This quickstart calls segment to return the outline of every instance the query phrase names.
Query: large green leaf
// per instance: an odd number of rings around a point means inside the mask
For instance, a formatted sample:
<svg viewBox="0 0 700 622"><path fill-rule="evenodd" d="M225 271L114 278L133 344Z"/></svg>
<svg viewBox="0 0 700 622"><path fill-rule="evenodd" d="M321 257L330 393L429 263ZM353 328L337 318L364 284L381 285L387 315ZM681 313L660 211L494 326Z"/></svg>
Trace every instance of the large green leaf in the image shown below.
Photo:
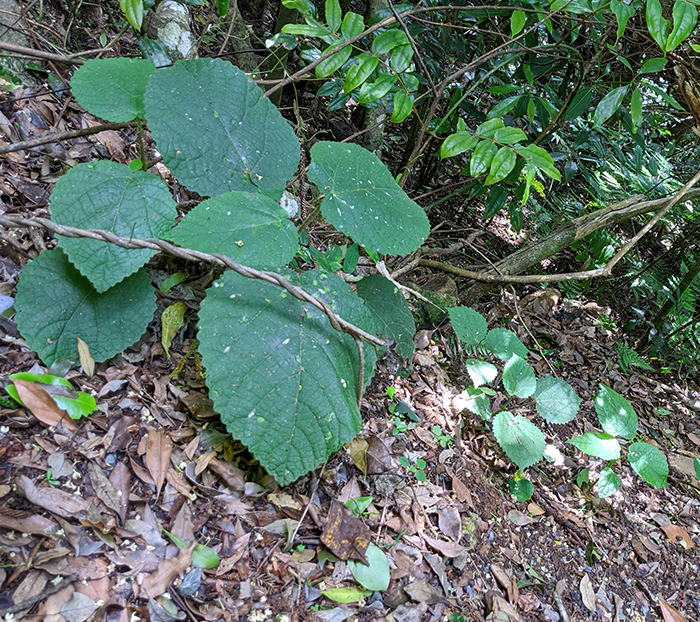
<svg viewBox="0 0 700 622"><path fill-rule="evenodd" d="M684 0L676 0L673 9L673 28L667 39L665 49L666 52L672 51L691 34L697 23L698 15L698 8L693 4Z"/></svg>
<svg viewBox="0 0 700 622"><path fill-rule="evenodd" d="M601 100L597 106L593 116L594 126L600 126L606 121L617 111L623 100L628 88L627 86L622 86L608 92Z"/></svg>
<svg viewBox="0 0 700 622"><path fill-rule="evenodd" d="M520 340L514 332L504 328L496 328L491 330L486 334L485 341L485 346L503 361L508 361L514 353L522 358L526 358L530 353L526 346Z"/></svg>
<svg viewBox="0 0 700 622"><path fill-rule="evenodd" d="M357 404L358 352L353 339L334 330L325 315L310 304L300 302L285 291L266 282L250 280L233 272L227 272L209 289L200 311L200 350L206 370L209 394L229 431L249 448L262 465L284 485L309 472L358 433L361 421ZM344 318L370 332L375 330L370 311L340 278L328 273L310 271L298 276L288 272L289 279L303 286L311 293L323 298ZM373 347L365 347L365 384L371 379L376 358Z"/></svg>
<svg viewBox="0 0 700 622"><path fill-rule="evenodd" d="M96 59L89 60L74 73L70 83L73 94L78 103L94 115L111 122L123 122L130 121L137 117L144 118L144 96L147 84L155 68L151 60L119 57L118 58Z"/></svg>
<svg viewBox="0 0 700 622"><path fill-rule="evenodd" d="M108 161L101 161L94 163L81 163L59 179L51 196L50 208L56 223L87 229L105 229L124 237L147 238L160 238L170 229L177 215L176 206L166 185L159 177L142 171L132 171L128 166ZM128 250L106 242L81 238L67 238L59 236L58 243L78 270L88 278L98 292L104 292L143 266L157 252L149 249Z"/></svg>
<svg viewBox="0 0 700 622"><path fill-rule="evenodd" d="M627 439L631 439L636 433L638 425L638 421L637 416L632 406L624 397L605 385L601 384L600 389L595 398L595 409L602 427L606 433L617 436Z"/></svg>
<svg viewBox="0 0 700 622"><path fill-rule="evenodd" d="M197 59L176 62L173 66L158 70L151 78L145 95L145 106L149 127L165 163L179 182L203 195L214 196L234 190L255 192L259 189L281 190L297 169L300 155L298 142L291 127L257 85L231 63L218 59Z"/></svg>
<svg viewBox="0 0 700 622"><path fill-rule="evenodd" d="M498 370L495 366L488 362L475 359L469 359L465 361L465 367L475 388L477 388L494 380L498 374Z"/></svg>
<svg viewBox="0 0 700 622"><path fill-rule="evenodd" d="M621 484L620 477L615 473L614 473L610 467L606 467L601 472L597 482L598 490L598 494L600 498L605 498L615 493L619 488Z"/></svg>
<svg viewBox="0 0 700 622"><path fill-rule="evenodd" d="M521 416L513 416L509 411L502 411L493 418L493 431L499 445L510 459L522 470L537 463L543 457L546 444L544 436L540 430L526 418Z"/></svg>
<svg viewBox="0 0 700 622"><path fill-rule="evenodd" d="M585 453L605 460L617 460L620 456L620 445L615 437L605 433L587 433L573 438L565 442L573 445Z"/></svg>
<svg viewBox="0 0 700 622"><path fill-rule="evenodd" d="M321 141L311 148L311 163L308 170L308 178L326 195L320 207L324 217L337 229L371 251L396 255L407 254L417 249L427 238L430 227L428 219L422 208L410 199L398 185L385 165L369 151L357 145Z"/></svg>
<svg viewBox="0 0 700 622"><path fill-rule="evenodd" d="M610 7L616 18L617 24L616 42L618 41L624 32L628 21L634 14L637 10L632 6L627 4L621 0L610 0Z"/></svg>
<svg viewBox="0 0 700 622"><path fill-rule="evenodd" d="M404 297L393 283L380 275L376 274L365 277L357 283L357 293L363 300L372 313L379 334L383 337L388 337L396 343L396 351L402 358L410 360L414 352L413 334L415 333L415 325L413 316Z"/></svg>
<svg viewBox="0 0 700 622"><path fill-rule="evenodd" d="M643 480L657 488L665 487L669 473L669 469L667 461L663 453L656 447L644 442L634 442L629 447L628 458L632 467Z"/></svg>
<svg viewBox="0 0 700 622"><path fill-rule="evenodd" d="M470 175L475 178L488 170L498 150L498 146L489 140L483 140L477 144L470 159Z"/></svg>
<svg viewBox="0 0 700 622"><path fill-rule="evenodd" d="M670 22L664 18L661 5L659 0L647 0L646 5L646 19L647 27L650 33L663 52L666 53L666 46L667 34L669 30Z"/></svg>
<svg viewBox="0 0 700 622"><path fill-rule="evenodd" d="M350 57L352 50L352 46L347 46L319 63L316 67L315 71L318 78L323 78L329 76L339 69ZM339 41L335 46L331 46L324 52L329 52L335 47L342 45L343 41Z"/></svg>
<svg viewBox="0 0 700 622"><path fill-rule="evenodd" d="M574 419L579 409L582 400L568 383L561 379L545 375L537 380L537 386L533 398L536 403L537 412L549 423L564 424Z"/></svg>
<svg viewBox="0 0 700 622"><path fill-rule="evenodd" d="M179 245L205 252L225 254L240 263L257 268L269 269L281 267L291 261L298 249L298 236L296 228L278 203L263 195L234 191L204 201L191 210L169 234L168 238Z"/></svg>
<svg viewBox="0 0 700 622"><path fill-rule="evenodd" d="M357 581L361 585L368 590L377 591L382 591L388 588L390 580L390 568L388 560L385 553L378 547L374 544L370 543L366 551L367 565L351 559L347 562L353 576Z"/></svg>
<svg viewBox="0 0 700 622"><path fill-rule="evenodd" d="M536 390L536 377L532 368L526 361L514 353L504 367L502 376L504 388L509 395L516 395L517 397L524 398L531 396Z"/></svg>
<svg viewBox="0 0 700 622"><path fill-rule="evenodd" d="M465 131L461 131L447 137L442 144L439 157L444 158L452 157L474 148L478 142L478 138Z"/></svg>
<svg viewBox="0 0 700 622"><path fill-rule="evenodd" d="M103 362L137 341L145 331L156 309L154 289L145 270L141 269L104 293L98 293L88 280L75 269L61 248L42 253L22 270L18 284L15 306L17 310L16 320L18 329L30 348L36 352L44 363L49 365L58 359L78 360L77 337L86 342L95 361Z"/></svg>
<svg viewBox="0 0 700 622"><path fill-rule="evenodd" d="M484 185L491 185L505 179L512 171L516 163L516 154L509 146L503 146L498 150L491 163L489 174L484 182Z"/></svg>
<svg viewBox="0 0 700 622"><path fill-rule="evenodd" d="M473 346L481 342L487 334L488 326L484 317L477 311L469 307L460 306L447 309L455 334L462 343L469 346Z"/></svg>
<svg viewBox="0 0 700 622"><path fill-rule="evenodd" d="M364 83L372 74L376 68L379 62L379 57L373 56L363 53L357 57L357 63L348 69L343 89L346 94L351 92L356 88Z"/></svg>

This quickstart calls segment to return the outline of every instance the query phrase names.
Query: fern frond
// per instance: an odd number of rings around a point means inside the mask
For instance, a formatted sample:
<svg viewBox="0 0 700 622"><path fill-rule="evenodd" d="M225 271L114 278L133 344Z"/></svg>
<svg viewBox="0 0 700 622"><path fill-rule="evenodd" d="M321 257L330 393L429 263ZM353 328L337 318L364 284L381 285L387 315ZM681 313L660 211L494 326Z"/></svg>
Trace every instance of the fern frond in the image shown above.
<svg viewBox="0 0 700 622"><path fill-rule="evenodd" d="M654 369L645 359L634 350L622 343L618 343L617 349L618 353L619 363L624 373L627 373L631 367L635 367L646 370L653 371Z"/></svg>

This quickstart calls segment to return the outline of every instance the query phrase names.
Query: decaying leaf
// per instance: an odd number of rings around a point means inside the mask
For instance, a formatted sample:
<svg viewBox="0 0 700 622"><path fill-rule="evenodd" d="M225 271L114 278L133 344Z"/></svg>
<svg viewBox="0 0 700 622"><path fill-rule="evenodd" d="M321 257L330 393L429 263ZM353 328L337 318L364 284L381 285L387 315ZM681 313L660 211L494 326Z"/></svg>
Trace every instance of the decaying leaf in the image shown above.
<svg viewBox="0 0 700 622"><path fill-rule="evenodd" d="M662 599L659 599L659 604L662 614L664 622L688 622L688 620L677 610Z"/></svg>
<svg viewBox="0 0 700 622"><path fill-rule="evenodd" d="M182 327L184 322L184 316L186 309L186 305L182 302L176 302L165 309L161 316L161 326L162 328L161 343L168 358L170 358L170 354L169 350L173 339Z"/></svg>
<svg viewBox="0 0 700 622"><path fill-rule="evenodd" d="M197 543L193 542L189 547L181 549L177 556L172 558L163 560L159 565L157 571L147 576L142 582L141 587L144 593L153 598L159 596L169 589L175 577L184 572L191 564L194 549Z"/></svg>
<svg viewBox="0 0 700 622"><path fill-rule="evenodd" d="M320 540L341 560L353 559L365 562L365 554L371 540L372 534L361 519L357 517L341 503L334 499L329 512L327 521Z"/></svg>
<svg viewBox="0 0 700 622"><path fill-rule="evenodd" d="M584 574L580 582L579 588L582 600L587 609L593 613L596 611L596 605L595 594L588 574Z"/></svg>
<svg viewBox="0 0 700 622"><path fill-rule="evenodd" d="M77 340L77 346L80 364L85 374L89 377L93 377L95 366L95 362L90 353L90 350L88 344L78 337Z"/></svg>
<svg viewBox="0 0 700 622"><path fill-rule="evenodd" d="M466 550L464 547L454 542L447 542L434 539L426 534L422 534L421 536L426 543L432 548L440 553L444 556L450 558L456 558Z"/></svg>
<svg viewBox="0 0 700 622"><path fill-rule="evenodd" d="M73 495L56 488L45 486L40 489L35 486L31 479L21 474L16 481L17 490L30 502L51 512L59 516L66 518L75 517L82 518L86 517L89 506L88 502L80 496Z"/></svg>
<svg viewBox="0 0 700 622"><path fill-rule="evenodd" d="M660 526L668 538L668 539L675 543L680 544L687 550L693 549L695 545L691 537L686 530L679 526L671 524Z"/></svg>
<svg viewBox="0 0 700 622"><path fill-rule="evenodd" d="M366 440L359 437L357 437L344 445L345 449L357 468L365 475L367 475L366 453L369 446Z"/></svg>

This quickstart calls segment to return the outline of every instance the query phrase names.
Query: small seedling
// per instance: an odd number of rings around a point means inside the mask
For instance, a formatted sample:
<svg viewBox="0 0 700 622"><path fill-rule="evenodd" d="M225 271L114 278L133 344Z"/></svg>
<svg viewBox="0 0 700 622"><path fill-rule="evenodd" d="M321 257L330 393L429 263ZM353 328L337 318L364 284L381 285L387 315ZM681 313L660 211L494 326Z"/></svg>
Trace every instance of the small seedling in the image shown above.
<svg viewBox="0 0 700 622"><path fill-rule="evenodd" d="M359 497L348 500L345 504L348 508L352 510L355 515L359 517L359 516L371 514L367 510L373 501L373 497L369 496L370 497Z"/></svg>
<svg viewBox="0 0 700 622"><path fill-rule="evenodd" d="M411 465L407 457L401 456L398 460L401 465L406 468L415 475L417 481L422 482L427 480L425 469L427 465L426 461L420 458L416 459L415 465Z"/></svg>
<svg viewBox="0 0 700 622"><path fill-rule="evenodd" d="M446 433L443 433L442 429L437 425L432 426L432 432L436 440L442 448L446 448L452 444L452 439L450 435Z"/></svg>
<svg viewBox="0 0 700 622"><path fill-rule="evenodd" d="M52 486L56 486L60 485L60 482L52 476L52 469L50 466L47 470L45 477L45 481L52 485Z"/></svg>

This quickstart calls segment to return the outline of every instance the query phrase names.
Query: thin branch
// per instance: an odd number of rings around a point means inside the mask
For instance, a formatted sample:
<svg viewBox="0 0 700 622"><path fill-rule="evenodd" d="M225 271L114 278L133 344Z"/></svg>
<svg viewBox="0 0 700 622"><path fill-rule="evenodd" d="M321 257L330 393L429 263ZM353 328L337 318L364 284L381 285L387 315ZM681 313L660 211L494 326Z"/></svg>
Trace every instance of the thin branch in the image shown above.
<svg viewBox="0 0 700 622"><path fill-rule="evenodd" d="M69 238L86 238L108 242L127 249L151 249L190 261L201 261L226 267L247 278L261 280L282 288L300 301L309 303L324 313L328 318L332 327L339 332L343 332L377 346L382 347L386 345L384 341L339 317L326 302L308 293L300 287L294 285L281 275L273 272L254 269L238 263L226 255L206 253L179 247L160 239L140 239L120 237L109 231L97 229L82 229L58 224L46 218L30 218L14 215L0 215L0 225L7 227L39 227Z"/></svg>
<svg viewBox="0 0 700 622"><path fill-rule="evenodd" d="M0 50L4 50L18 55L25 56L67 64L80 65L86 61L76 54L68 55L64 55L47 52L13 44L4 41L0 41ZM99 53L103 49L97 49L90 52Z"/></svg>
<svg viewBox="0 0 700 622"><path fill-rule="evenodd" d="M40 146L46 144L94 134L107 130L115 130L133 126L135 122L121 122L119 123L106 123L98 126L62 132L58 133L49 131L38 137L24 141L0 146L0 155Z"/></svg>
<svg viewBox="0 0 700 622"><path fill-rule="evenodd" d="M491 283L519 283L523 284L552 283L611 276L614 267L648 231L700 181L700 171L673 196L664 203L662 208L653 218L610 259L603 268L592 270L550 275L514 275L481 273L452 266L434 260L420 259L418 265L427 267L473 280L478 282ZM649 206L657 201L648 201ZM604 211L609 214L609 209Z"/></svg>

